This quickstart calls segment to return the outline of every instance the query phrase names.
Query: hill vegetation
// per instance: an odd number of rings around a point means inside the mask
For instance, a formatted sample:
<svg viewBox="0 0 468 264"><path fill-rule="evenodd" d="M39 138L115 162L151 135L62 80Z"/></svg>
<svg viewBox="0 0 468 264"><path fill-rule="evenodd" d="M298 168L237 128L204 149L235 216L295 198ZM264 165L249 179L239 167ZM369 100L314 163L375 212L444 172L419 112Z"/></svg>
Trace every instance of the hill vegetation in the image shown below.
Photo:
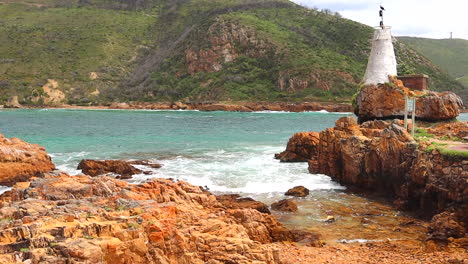
<svg viewBox="0 0 468 264"><path fill-rule="evenodd" d="M465 85L465 89L458 92L466 98L468 93L468 40L462 39L434 39L410 37L398 37L399 40L422 54L429 59L436 65L447 72L458 81Z"/></svg>
<svg viewBox="0 0 468 264"><path fill-rule="evenodd" d="M28 0L24 1L4 0L0 6L0 105L13 95L18 95L21 103L32 104L50 104L62 102L78 104L101 104L116 101L308 101L316 100L348 101L355 92L364 73L370 48L372 28L344 18L333 12L305 9L286 0L269 1L249 0L176 0L172 1L154 0ZM405 71L426 73L431 76L431 87L435 89L460 91L463 87L451 77L404 43L398 42L396 46L398 61Z"/></svg>

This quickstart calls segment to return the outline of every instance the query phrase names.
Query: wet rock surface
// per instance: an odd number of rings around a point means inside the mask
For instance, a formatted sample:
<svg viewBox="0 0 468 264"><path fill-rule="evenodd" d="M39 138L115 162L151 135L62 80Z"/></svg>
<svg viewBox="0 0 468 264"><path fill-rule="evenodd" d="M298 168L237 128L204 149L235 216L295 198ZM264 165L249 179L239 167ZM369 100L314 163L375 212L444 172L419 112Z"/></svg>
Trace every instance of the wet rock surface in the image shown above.
<svg viewBox="0 0 468 264"><path fill-rule="evenodd" d="M275 155L275 158L283 162L303 162L308 160L316 151L317 144L319 140L319 132L301 132L293 135L288 142L286 150L280 153Z"/></svg>
<svg viewBox="0 0 468 264"><path fill-rule="evenodd" d="M7 138L0 134L0 185L11 186L20 181L25 181L34 176L39 176L46 172L49 172L55 169L55 165L52 162L50 156L46 153L45 148L35 144L31 144L16 138Z"/></svg>
<svg viewBox="0 0 468 264"><path fill-rule="evenodd" d="M289 212L294 212L298 210L297 205L292 199L285 199L281 200L272 204L271 207L273 210Z"/></svg>
<svg viewBox="0 0 468 264"><path fill-rule="evenodd" d="M111 173L118 174L118 178L123 179L131 179L132 175L137 174L144 173L144 171L137 168L132 165L142 165L147 166L153 168L160 168L162 165L145 160L130 161L120 160L87 160L85 159L80 162L77 168L87 175L94 176L102 175Z"/></svg>
<svg viewBox="0 0 468 264"><path fill-rule="evenodd" d="M262 213L271 214L270 210L269 210L267 205L261 202L260 202L248 197L241 197L240 195L236 194L230 194L226 195L217 195L216 198L221 204L230 209L249 208L254 209Z"/></svg>
<svg viewBox="0 0 468 264"><path fill-rule="evenodd" d="M297 186L288 190L285 194L286 196L303 197L307 197L305 196L309 195L309 189L308 189L303 186Z"/></svg>

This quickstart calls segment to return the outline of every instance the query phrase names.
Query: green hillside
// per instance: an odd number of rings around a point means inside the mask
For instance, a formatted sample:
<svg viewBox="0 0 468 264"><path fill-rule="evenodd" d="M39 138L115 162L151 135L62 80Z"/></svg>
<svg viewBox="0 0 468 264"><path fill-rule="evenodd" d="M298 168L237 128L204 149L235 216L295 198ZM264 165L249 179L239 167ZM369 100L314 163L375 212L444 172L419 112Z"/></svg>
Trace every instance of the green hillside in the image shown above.
<svg viewBox="0 0 468 264"><path fill-rule="evenodd" d="M468 95L468 40L462 39L433 39L410 37L398 37L399 40L422 54L433 62L437 66L446 71L460 82L466 86L464 90L458 92L466 99Z"/></svg>
<svg viewBox="0 0 468 264"><path fill-rule="evenodd" d="M369 42L373 29L331 13L305 9L288 1L230 0L34 0L21 1L8 0L0 3L0 104L13 95L18 95L21 103L32 104L55 103L100 104L115 101L299 101L313 100L346 101L355 92L364 73L370 48ZM431 76L431 88L460 91L461 85L414 50L398 41L396 49L399 62L407 71L425 73Z"/></svg>

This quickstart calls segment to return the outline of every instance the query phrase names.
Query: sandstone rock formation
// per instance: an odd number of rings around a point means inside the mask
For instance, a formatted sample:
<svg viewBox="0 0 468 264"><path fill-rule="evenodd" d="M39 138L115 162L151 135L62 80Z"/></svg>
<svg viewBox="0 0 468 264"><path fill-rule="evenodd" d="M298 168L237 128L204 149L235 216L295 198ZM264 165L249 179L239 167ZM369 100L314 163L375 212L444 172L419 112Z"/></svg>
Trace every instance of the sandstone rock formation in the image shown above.
<svg viewBox="0 0 468 264"><path fill-rule="evenodd" d="M10 191L0 196L0 219L9 219L0 223L0 262L30 261L39 263L149 263L279 263L277 252L268 244L277 241L291 241L305 237L283 227L273 216L248 208L227 209L211 194L197 187L181 181L175 182L165 179L155 179L150 182L138 185L133 185L108 177L70 176L63 173L48 174L43 178L35 178L29 183L18 184Z"/></svg>
<svg viewBox="0 0 468 264"><path fill-rule="evenodd" d="M45 148L35 144L28 143L16 138L6 138L0 134L0 185L12 186L19 181L25 181L34 176L39 176L43 173L53 171L55 167L50 158L45 151Z"/></svg>
<svg viewBox="0 0 468 264"><path fill-rule="evenodd" d="M310 158L316 151L317 144L319 140L319 132L301 132L293 135L288 142L286 150L280 153L275 155L275 158L280 160L283 162L304 162L310 159Z"/></svg>
<svg viewBox="0 0 468 264"><path fill-rule="evenodd" d="M416 97L416 118L421 120L434 121L448 120L456 118L460 113L460 109L463 104L461 98L452 92L446 92L440 93L429 91L411 91L403 85L401 81L392 78L392 83L388 84L370 85L363 87L359 92L356 98L354 113L359 117L359 123L369 120L378 119L389 119L397 117L402 117L404 114L405 96Z"/></svg>
<svg viewBox="0 0 468 264"><path fill-rule="evenodd" d="M271 207L273 210L290 212L294 212L298 210L296 203L291 199L285 199L281 200L272 204Z"/></svg>
<svg viewBox="0 0 468 264"><path fill-rule="evenodd" d="M465 234L468 221L468 204L466 196L468 171L468 158L461 156L457 157L443 156L438 149L427 151L428 144L423 142L418 144L401 126L402 120L388 121L368 121L359 126L353 117L343 117L337 121L334 128L329 128L319 133L318 140L315 146L305 145L305 149L297 150L293 153L308 153L309 172L329 175L333 179L345 185L352 186L385 194L393 198L396 206L403 209L416 211L429 217L449 210L454 215L450 219L457 222L455 230L436 223L431 230L439 237L459 236ZM465 121L455 125L440 125L441 130L447 131L447 126L453 127L455 134L468 125ZM442 131L437 133L445 135ZM461 226L464 231L459 231ZM432 131L438 131L434 127Z"/></svg>
<svg viewBox="0 0 468 264"><path fill-rule="evenodd" d="M143 165L148 166L154 168L160 168L162 165L153 163L143 160L134 161L116 160L87 160L85 159L80 162L77 168L87 175L94 176L102 175L110 173L114 173L120 175L120 179L128 179L132 177L132 175L137 174L143 173L143 171L133 166L134 165Z"/></svg>
<svg viewBox="0 0 468 264"><path fill-rule="evenodd" d="M309 189L308 189L303 186L297 186L288 190L285 194L287 196L303 197L307 197L305 196L309 195Z"/></svg>

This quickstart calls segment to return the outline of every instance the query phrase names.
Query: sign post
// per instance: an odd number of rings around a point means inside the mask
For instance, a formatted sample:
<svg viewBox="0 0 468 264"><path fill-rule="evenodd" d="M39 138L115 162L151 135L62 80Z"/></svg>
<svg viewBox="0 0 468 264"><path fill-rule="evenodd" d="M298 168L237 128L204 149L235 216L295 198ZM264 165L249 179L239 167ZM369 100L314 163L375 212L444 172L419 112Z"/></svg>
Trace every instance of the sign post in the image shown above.
<svg viewBox="0 0 468 264"><path fill-rule="evenodd" d="M411 134L414 138L414 136L416 125L415 120L416 102L416 98L408 98L408 96L405 96L405 100L404 119L404 126L407 131L408 129L408 113L411 112L412 125Z"/></svg>

